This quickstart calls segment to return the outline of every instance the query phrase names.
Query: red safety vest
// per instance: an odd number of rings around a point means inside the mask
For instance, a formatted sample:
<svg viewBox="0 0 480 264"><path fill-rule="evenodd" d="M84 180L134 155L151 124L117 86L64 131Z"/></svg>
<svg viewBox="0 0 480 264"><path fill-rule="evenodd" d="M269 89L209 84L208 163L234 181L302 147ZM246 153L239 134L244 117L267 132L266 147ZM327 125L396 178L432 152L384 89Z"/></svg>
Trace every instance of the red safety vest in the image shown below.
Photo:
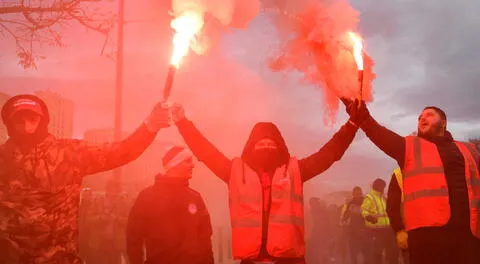
<svg viewBox="0 0 480 264"><path fill-rule="evenodd" d="M297 159L292 158L289 163L276 169L271 184L271 202L268 226L268 235L266 248L270 256L284 258L294 258L303 257L305 253L304 234L303 185L300 174ZM258 174L240 159L233 159L233 165L229 182L229 200L232 230L232 247L234 259L254 259L259 256L262 239L262 214L263 210L262 187Z"/></svg>
<svg viewBox="0 0 480 264"><path fill-rule="evenodd" d="M450 212L449 194L443 164L435 144L415 136L408 136L406 139L406 145L405 162L402 170L403 174L404 209L406 230L411 230L423 227L440 226L446 225L450 217L451 211ZM455 142L465 160L465 174L470 203L470 224L472 233L480 239L480 190L479 153L473 144L460 142Z"/></svg>

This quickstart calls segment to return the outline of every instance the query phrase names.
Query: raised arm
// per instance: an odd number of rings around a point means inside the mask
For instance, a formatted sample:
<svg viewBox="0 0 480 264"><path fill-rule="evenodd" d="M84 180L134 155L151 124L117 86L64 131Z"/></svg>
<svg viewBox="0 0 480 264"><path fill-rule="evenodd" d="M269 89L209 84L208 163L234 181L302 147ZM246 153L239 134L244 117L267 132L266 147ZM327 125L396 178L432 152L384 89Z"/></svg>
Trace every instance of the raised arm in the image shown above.
<svg viewBox="0 0 480 264"><path fill-rule="evenodd" d="M371 141L386 154L397 161L400 166L403 166L405 153L405 138L377 123L370 114L364 101L355 101L344 101L347 106L347 112L355 123L360 126L360 127Z"/></svg>
<svg viewBox="0 0 480 264"><path fill-rule="evenodd" d="M173 119L186 143L199 161L203 162L213 173L225 182L228 183L232 165L232 161L221 152L207 139L201 133L192 122L186 119L182 105L174 105L172 108L172 113Z"/></svg>
<svg viewBox="0 0 480 264"><path fill-rule="evenodd" d="M299 161L299 166L301 175L304 182L310 179L326 170L335 162L341 159L344 154L346 150L352 142L358 128L350 121L341 127L341 128L320 150L313 154Z"/></svg>
<svg viewBox="0 0 480 264"><path fill-rule="evenodd" d="M87 175L110 170L126 164L138 158L154 140L159 129L169 127L168 118L169 111L160 104L157 104L150 115L136 131L123 141L103 144L90 144L86 141L80 140L69 141L72 146L71 158L75 159L82 175Z"/></svg>
<svg viewBox="0 0 480 264"><path fill-rule="evenodd" d="M405 138L379 124L371 116L365 120L365 122L360 126L370 140L379 148L386 154L397 161L400 166L403 166L405 154Z"/></svg>

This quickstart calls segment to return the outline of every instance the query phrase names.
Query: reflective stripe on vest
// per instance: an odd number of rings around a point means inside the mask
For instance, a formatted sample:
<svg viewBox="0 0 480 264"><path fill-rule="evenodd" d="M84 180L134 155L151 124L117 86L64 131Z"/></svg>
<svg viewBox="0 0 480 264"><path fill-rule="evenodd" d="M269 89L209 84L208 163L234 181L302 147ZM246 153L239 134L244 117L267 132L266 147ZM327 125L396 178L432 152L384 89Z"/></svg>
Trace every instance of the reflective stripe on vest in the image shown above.
<svg viewBox="0 0 480 264"><path fill-rule="evenodd" d="M270 216L269 221L273 223L286 224L292 224L301 227L304 225L304 219L294 216L286 216L276 215L271 217ZM232 221L232 228L236 228L255 227L262 227L262 222L260 221L249 219L238 219L240 220L236 220Z"/></svg>
<svg viewBox="0 0 480 264"><path fill-rule="evenodd" d="M412 136L406 137L406 144L405 163L402 171L404 175L403 186L405 199L404 204L406 229L410 230L422 227L437 226L441 226L446 225L450 216L450 211L449 194L442 161L435 144L421 138ZM480 217L480 187L480 178L478 168L478 151L467 143L455 142L465 160L465 174L470 202L470 210L471 228L472 232L475 236L480 237L480 225L478 220Z"/></svg>
<svg viewBox="0 0 480 264"><path fill-rule="evenodd" d="M470 202L470 227L473 233L476 237L480 238L480 183L480 173L479 169L480 161L480 155L474 145L470 143L456 142L457 146L463 154L466 166L465 173L467 186Z"/></svg>
<svg viewBox="0 0 480 264"><path fill-rule="evenodd" d="M267 250L270 256L288 258L303 257L305 252L304 237L303 183L301 179L297 160L293 157L287 165L277 168L273 176L271 186L271 197L270 212L268 224ZM229 184L229 200L232 230L232 247L234 259L246 259L258 257L262 240L262 229L267 227L263 226L263 200L262 196L263 188L258 174L240 159L233 159L233 164Z"/></svg>
<svg viewBox="0 0 480 264"><path fill-rule="evenodd" d="M437 226L441 226L445 225L450 217L450 212L448 188L444 173L443 164L435 144L414 136L406 136L406 143L405 163L402 169L403 174L404 203L404 221L407 231L422 227Z"/></svg>
<svg viewBox="0 0 480 264"><path fill-rule="evenodd" d="M413 201L417 199L429 197L438 197L447 196L448 198L448 189L446 188L440 188L436 189L429 189L421 190L410 193L409 194L405 196L405 202L408 202Z"/></svg>
<svg viewBox="0 0 480 264"><path fill-rule="evenodd" d="M384 228L389 226L390 224L389 219L386 212L386 204L384 201L383 197L379 197L374 194L370 193L365 196L372 200L375 207L375 210L376 214L372 216L377 218L378 222L374 224L367 221L366 222L366 226L370 228Z"/></svg>
<svg viewBox="0 0 480 264"><path fill-rule="evenodd" d="M292 196L288 198L300 203L303 203L303 197L294 193L293 194L288 192L284 190L272 190L272 198L285 198L290 195ZM244 195L246 196L242 196L230 197L230 204L235 203L246 204L250 204L248 203L254 204L258 203L258 198L254 196L250 196Z"/></svg>
<svg viewBox="0 0 480 264"><path fill-rule="evenodd" d="M409 138L415 138L412 141L413 154L414 164L414 168L408 170L404 170L403 173L404 179L409 178L415 176L429 174L444 174L444 169L442 163L438 163L433 166L425 166L422 161L422 152L421 141L427 141L416 137L406 137ZM437 153L438 158L440 158L439 154ZM433 143L429 143L431 144L436 147Z"/></svg>

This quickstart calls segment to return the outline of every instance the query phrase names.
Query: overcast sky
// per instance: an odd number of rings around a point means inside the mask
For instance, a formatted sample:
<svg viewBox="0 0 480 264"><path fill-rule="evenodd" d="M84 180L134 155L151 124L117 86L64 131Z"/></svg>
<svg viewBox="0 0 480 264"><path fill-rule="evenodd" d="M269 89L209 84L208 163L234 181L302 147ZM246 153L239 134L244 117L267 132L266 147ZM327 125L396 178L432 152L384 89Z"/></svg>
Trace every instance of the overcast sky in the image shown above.
<svg viewBox="0 0 480 264"><path fill-rule="evenodd" d="M480 18L476 13L480 8L480 2L475 0L448 1L444 0L356 0L351 4L361 12L360 28L365 40L367 51L375 61L374 101L369 104L371 114L382 124L405 136L415 129L417 116L425 105L437 105L447 112L450 130L458 140L480 135L479 90L480 77L479 73ZM293 78L270 72L265 62L276 37L275 31L263 14L255 19L247 30L231 32L222 36L219 46L207 56L189 56L175 80L173 99L184 104L188 115L218 147L232 157L239 154L255 121L268 120L276 122L282 131L292 152L301 157L315 151L325 143L347 118L342 108L335 124L331 128L324 125L321 89L301 84ZM0 45L0 91L13 94L50 88L73 100L75 104L75 137L81 137L86 129L113 127L114 61L100 54L104 38L75 27L65 32L66 47L37 49L46 59L39 61L38 70L24 70L18 66L13 39L1 36ZM170 40L168 18L157 0L127 1L127 20L156 18L155 22L131 23L126 26L126 37L124 110L125 130L132 131L148 113L156 100L160 98L168 63ZM360 131L344 158L322 176L313 180L312 190L320 186L350 188L352 184L368 185L375 177L387 178L395 164L372 144ZM167 137L175 133L173 129L158 136ZM114 49L110 44L106 51L111 54Z"/></svg>

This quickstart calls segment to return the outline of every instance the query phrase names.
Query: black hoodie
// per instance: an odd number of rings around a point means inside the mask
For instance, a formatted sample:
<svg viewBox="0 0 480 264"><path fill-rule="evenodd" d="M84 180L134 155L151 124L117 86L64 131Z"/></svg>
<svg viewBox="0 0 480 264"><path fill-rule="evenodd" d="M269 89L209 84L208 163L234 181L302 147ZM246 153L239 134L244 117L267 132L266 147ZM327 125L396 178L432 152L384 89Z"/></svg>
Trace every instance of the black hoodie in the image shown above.
<svg viewBox="0 0 480 264"><path fill-rule="evenodd" d="M315 153L305 158L299 160L299 167L303 183L308 180L328 169L334 162L339 160L353 140L357 129L348 122L333 136L334 137ZM178 128L184 139L196 157L216 174L220 178L228 184L232 165L232 161L211 144L189 120L183 120L177 123ZM262 122L255 125L248 139L242 154L242 159L251 167L257 171L261 170L255 156L254 149L254 144L264 138L269 138L277 142L279 149L276 159L276 165L277 167L287 163L290 157L289 151L283 138L278 128L272 123ZM263 250L266 243L266 238L269 212L264 212L262 248ZM263 193L264 199L270 200L271 197L266 197ZM268 170L271 177L274 170ZM264 192L267 188L263 188ZM271 207L268 204L267 208Z"/></svg>
<svg viewBox="0 0 480 264"><path fill-rule="evenodd" d="M169 178L163 175L158 175L154 185L143 190L138 196L131 210L127 226L127 251L131 264L143 264L143 244L146 248L146 264L214 264L211 240L212 230L209 213L200 194L194 190L188 187L188 180Z"/></svg>
<svg viewBox="0 0 480 264"><path fill-rule="evenodd" d="M318 175L326 170L335 162L341 159L346 150L353 140L357 130L357 128L347 122L329 141L316 152L304 158L299 160L299 166L302 179L304 182ZM198 160L204 163L217 176L228 184L231 171L232 160L228 158L201 134L201 133L190 120L182 120L176 124L180 132L187 144ZM258 140L270 135L272 139L278 142L280 147L280 154L279 158L283 163L279 165L285 164L290 156L286 144L277 127L271 123L259 123L255 125L242 153L242 157L246 163L255 168L255 162L252 158L253 146Z"/></svg>
<svg viewBox="0 0 480 264"><path fill-rule="evenodd" d="M257 171L264 170L272 172L276 168L288 163L290 156L289 152L283 137L280 132L277 126L272 123L268 122L260 122L254 126L246 143L242 155L242 160L248 164L252 168ZM266 157L258 157L255 152L254 145L259 141L266 138L271 139L275 141L279 149L273 153L274 157L270 157L273 161L270 167L265 168L262 163L259 159Z"/></svg>

